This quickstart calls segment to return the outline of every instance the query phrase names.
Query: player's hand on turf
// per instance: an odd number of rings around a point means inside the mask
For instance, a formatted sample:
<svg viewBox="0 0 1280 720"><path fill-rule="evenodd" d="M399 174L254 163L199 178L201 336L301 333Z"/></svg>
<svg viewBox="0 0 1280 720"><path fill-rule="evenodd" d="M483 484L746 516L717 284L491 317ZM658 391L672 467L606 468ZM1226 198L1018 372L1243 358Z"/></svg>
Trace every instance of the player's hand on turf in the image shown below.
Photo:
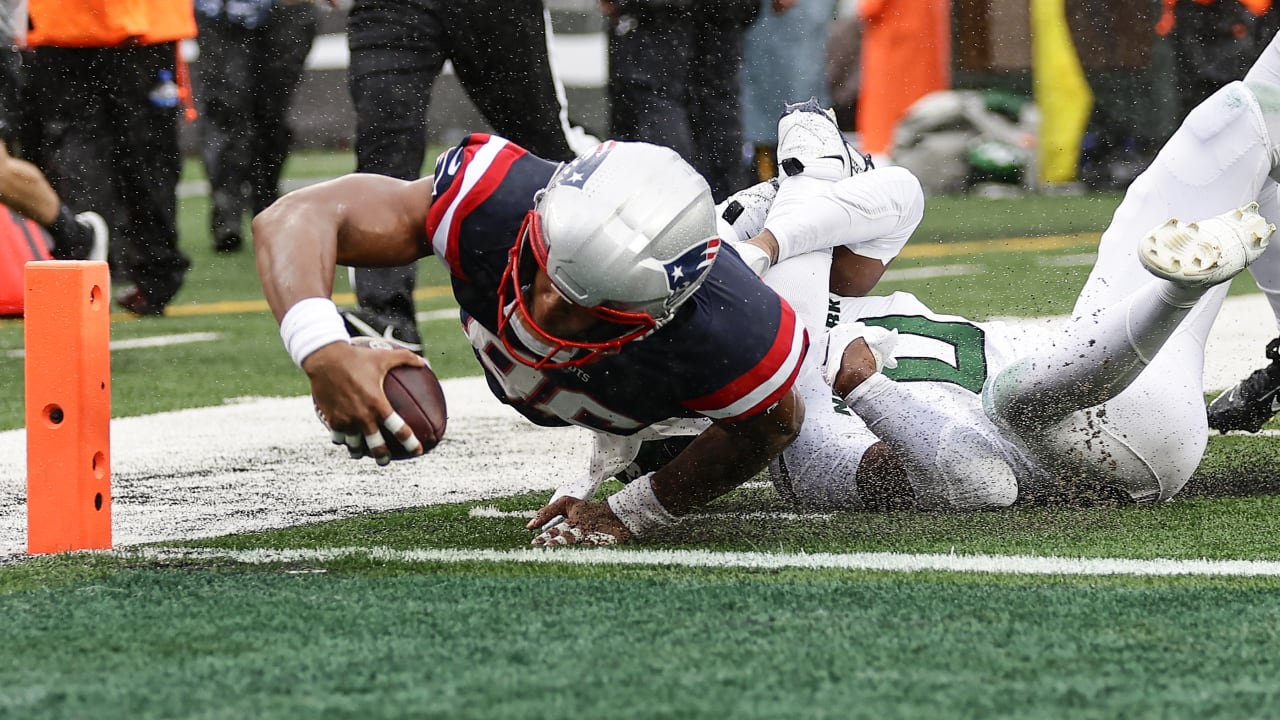
<svg viewBox="0 0 1280 720"><path fill-rule="evenodd" d="M630 531L613 513L607 502L591 502L565 495L542 508L528 525L529 530L542 530L530 543L536 546L547 546L576 545L599 546L629 543L632 538ZM549 523L558 518L563 518L547 527Z"/></svg>
<svg viewBox="0 0 1280 720"><path fill-rule="evenodd" d="M392 457L381 432L383 428L396 437L406 451L413 455L422 454L422 447L411 430L394 411L383 391L383 380L390 368L401 365L423 365L425 360L408 350L371 348L337 341L321 348L307 357L302 366L309 377L318 416L331 431L333 443L345 445L353 458L373 457L379 465L387 465Z"/></svg>

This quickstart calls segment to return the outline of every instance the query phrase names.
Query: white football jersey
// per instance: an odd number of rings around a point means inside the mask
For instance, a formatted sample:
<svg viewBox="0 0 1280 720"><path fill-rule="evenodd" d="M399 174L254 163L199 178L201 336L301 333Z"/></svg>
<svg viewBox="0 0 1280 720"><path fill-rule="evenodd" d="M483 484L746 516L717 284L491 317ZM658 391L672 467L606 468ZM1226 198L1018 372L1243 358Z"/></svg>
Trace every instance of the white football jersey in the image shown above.
<svg viewBox="0 0 1280 720"><path fill-rule="evenodd" d="M1028 358L1043 357L1071 336L1059 329L980 322L934 312L912 295L900 292L886 297L833 299L832 322L856 322L898 330L898 341L893 353L898 367L883 369L892 391L850 393L850 406L907 462L909 473L921 476L925 498L942 507L981 507L996 492L979 478L998 475L1006 463L1022 493L1032 490L1054 493L1081 479L1121 487L1137 500L1165 499L1181 488L1199 463L1205 442L1203 398L1197 381L1200 366L1193 361L1202 350L1202 338L1187 328L1175 333L1133 382L1103 404L1072 412L1045 426L1016 432L997 423L984 405L983 389L988 380L1017 360L1022 368ZM1080 342L1078 356L1086 363L1102 363L1102 358L1086 358L1099 345L1086 339ZM1063 392L1088 393L1090 389L1070 387Z"/></svg>
<svg viewBox="0 0 1280 720"><path fill-rule="evenodd" d="M971 452L973 448L948 445L961 442L972 446L974 432L997 450L1000 458L1021 481L1044 474L1017 438L1001 432L983 411L982 391L987 379L1008 365L1025 350L1047 340L1048 332L1038 328L1014 326L1001 322L975 322L963 317L934 312L911 293L897 292L890 295L855 298L832 298L828 324L856 322L897 331L898 337L893 353L897 367L882 369L882 374L908 393L915 404L908 405L886 399L878 409L857 408L867 424L901 454L910 447L913 456L932 458L930 466L955 453ZM956 498L938 498L942 505L953 505ZM914 408L928 408L927 413L913 412ZM963 441L955 432L965 428ZM947 494L968 492L952 488Z"/></svg>

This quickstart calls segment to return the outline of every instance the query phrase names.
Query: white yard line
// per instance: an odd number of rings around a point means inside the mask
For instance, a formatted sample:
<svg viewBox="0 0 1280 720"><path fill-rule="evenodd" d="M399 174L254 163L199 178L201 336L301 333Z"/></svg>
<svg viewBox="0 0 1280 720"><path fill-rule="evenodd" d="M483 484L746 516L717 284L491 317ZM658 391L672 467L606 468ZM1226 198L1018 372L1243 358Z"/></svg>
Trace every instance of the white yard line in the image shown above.
<svg viewBox="0 0 1280 720"><path fill-rule="evenodd" d="M445 549L399 550L382 547L371 548L351 547L325 549L281 549L237 551L183 548L143 548L121 551L121 555L153 560L194 559L225 559L252 564L322 562L346 557L365 558L381 562L440 563L486 562L607 566L667 566L712 568L869 570L900 572L942 571L1031 575L1112 576L1201 576L1280 577L1280 561L1072 558L1058 557L934 554L866 553L815 553L811 554L713 551L577 548L498 550L455 550Z"/></svg>
<svg viewBox="0 0 1280 720"><path fill-rule="evenodd" d="M110 351L168 346L201 342L208 342L220 339L221 334L213 332L195 332L187 333L144 337L132 339L111 341L109 345ZM25 358L25 352L22 348L6 352L6 357L13 358Z"/></svg>
<svg viewBox="0 0 1280 720"><path fill-rule="evenodd" d="M951 265L937 265L905 269L889 269L884 272L881 280L890 281L904 281L968 275L985 272L986 268L982 265L958 264Z"/></svg>
<svg viewBox="0 0 1280 720"><path fill-rule="evenodd" d="M431 311L421 311L416 313L415 317L418 322L423 322L441 320L451 320L455 322L460 322L460 310L456 308Z"/></svg>
<svg viewBox="0 0 1280 720"><path fill-rule="evenodd" d="M1082 253L1062 256L1039 256L1035 258L1035 264L1046 267L1073 267L1092 266L1097 260L1097 253Z"/></svg>

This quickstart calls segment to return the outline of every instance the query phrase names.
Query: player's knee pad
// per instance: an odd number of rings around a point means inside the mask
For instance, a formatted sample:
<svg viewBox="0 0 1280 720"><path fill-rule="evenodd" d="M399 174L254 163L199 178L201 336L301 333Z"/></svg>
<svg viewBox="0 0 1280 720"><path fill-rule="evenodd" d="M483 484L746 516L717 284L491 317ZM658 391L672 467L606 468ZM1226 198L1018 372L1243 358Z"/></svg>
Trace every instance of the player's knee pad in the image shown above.
<svg viewBox="0 0 1280 720"><path fill-rule="evenodd" d="M1043 372L1036 367L1037 358L1023 356L986 380L981 396L984 414L999 428L1018 434L1032 432L1052 421L1054 416L1063 414L1052 402L1050 394L1042 391L1037 380Z"/></svg>
<svg viewBox="0 0 1280 720"><path fill-rule="evenodd" d="M1255 198L1263 180L1274 165L1271 127L1280 122L1280 91L1270 86L1235 81L1225 85L1190 112L1160 154L1161 160L1151 165L1159 172L1166 171L1187 189L1197 191L1196 203L1225 207ZM1171 197L1170 201L1176 203L1178 197Z"/></svg>

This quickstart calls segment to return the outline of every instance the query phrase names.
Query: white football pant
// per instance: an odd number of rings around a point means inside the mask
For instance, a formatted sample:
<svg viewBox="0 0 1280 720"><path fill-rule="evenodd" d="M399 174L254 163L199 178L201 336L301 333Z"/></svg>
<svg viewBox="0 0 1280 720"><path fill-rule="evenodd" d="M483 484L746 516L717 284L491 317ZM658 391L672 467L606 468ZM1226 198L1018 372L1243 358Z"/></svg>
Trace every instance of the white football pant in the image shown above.
<svg viewBox="0 0 1280 720"><path fill-rule="evenodd" d="M1200 462L1208 438L1203 396L1204 345L1227 291L1228 282L1199 293L1150 276L1137 257L1138 240L1172 216L1188 221L1203 220L1259 199L1276 208L1275 182L1269 178L1276 154L1262 107L1249 84L1233 81L1192 111L1151 164L1131 185L1101 241L1098 259L1076 304L1072 318L1048 350L1020 358L989 381L983 397L991 419L1017 433L1040 463L1056 473L1075 473L1124 487L1136 500L1167 499L1183 487ZM1263 87L1260 91L1280 98L1280 88Z"/></svg>

